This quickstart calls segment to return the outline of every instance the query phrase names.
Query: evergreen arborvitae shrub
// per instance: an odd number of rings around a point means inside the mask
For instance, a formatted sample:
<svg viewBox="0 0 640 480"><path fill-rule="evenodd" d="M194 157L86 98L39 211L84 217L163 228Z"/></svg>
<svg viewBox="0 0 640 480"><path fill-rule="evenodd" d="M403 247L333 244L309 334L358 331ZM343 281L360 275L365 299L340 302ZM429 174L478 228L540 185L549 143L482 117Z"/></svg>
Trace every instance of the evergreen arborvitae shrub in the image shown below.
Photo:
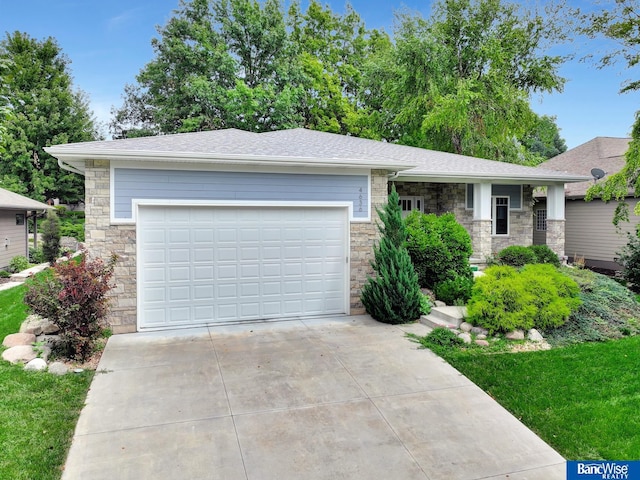
<svg viewBox="0 0 640 480"><path fill-rule="evenodd" d="M42 251L44 260L50 263L54 263L58 257L60 249L60 221L55 211L53 210L49 210L46 217L41 225L42 245Z"/></svg>
<svg viewBox="0 0 640 480"><path fill-rule="evenodd" d="M406 232L402 218L398 195L394 187L383 211L377 210L382 223L378 225L381 236L380 242L374 249L374 261L372 265L376 275L367 279L362 291L361 298L367 312L375 319L385 323L396 324L414 321L420 317L421 309L421 293L418 279L409 255L405 246Z"/></svg>
<svg viewBox="0 0 640 480"><path fill-rule="evenodd" d="M471 237L464 227L457 222L453 213L448 213L438 216L434 214L423 214L414 210L405 220L407 231L407 247L417 273L421 287L432 289L438 284L447 280L453 280L457 277L472 279L472 273L470 268L469 259L472 253L472 246Z"/></svg>

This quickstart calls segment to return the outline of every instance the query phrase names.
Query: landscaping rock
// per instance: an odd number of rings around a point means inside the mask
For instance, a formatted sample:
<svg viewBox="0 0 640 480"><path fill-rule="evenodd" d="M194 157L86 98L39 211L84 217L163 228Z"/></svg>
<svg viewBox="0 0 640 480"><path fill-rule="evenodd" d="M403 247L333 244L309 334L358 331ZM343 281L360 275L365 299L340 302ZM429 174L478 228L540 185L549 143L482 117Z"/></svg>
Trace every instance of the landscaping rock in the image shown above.
<svg viewBox="0 0 640 480"><path fill-rule="evenodd" d="M472 339L470 334L465 332L463 332L458 335L458 338L462 339L466 344L470 344L472 343Z"/></svg>
<svg viewBox="0 0 640 480"><path fill-rule="evenodd" d="M506 339L514 341L520 340L524 340L525 336L523 331L521 330L515 330L511 332L508 332L505 336Z"/></svg>
<svg viewBox="0 0 640 480"><path fill-rule="evenodd" d="M79 242L73 237L64 236L60 238L60 246L61 250L66 251L75 252L78 250L79 246Z"/></svg>
<svg viewBox="0 0 640 480"><path fill-rule="evenodd" d="M489 346L489 342L487 340L481 339L476 339L475 342L475 344L479 345L484 347Z"/></svg>
<svg viewBox="0 0 640 480"><path fill-rule="evenodd" d="M46 369L47 365L46 361L41 358L35 358L27 363L24 368L25 370L36 371L42 371Z"/></svg>
<svg viewBox="0 0 640 480"><path fill-rule="evenodd" d="M67 374L69 371L69 369L64 363L60 362L53 362L53 363L49 365L48 372L52 374L61 376Z"/></svg>
<svg viewBox="0 0 640 480"><path fill-rule="evenodd" d="M527 335L527 339L533 342L540 342L544 341L544 338L540 332L535 329L530 329Z"/></svg>
<svg viewBox="0 0 640 480"><path fill-rule="evenodd" d="M478 334L476 337L476 339L481 340L486 340L487 338L487 334Z"/></svg>
<svg viewBox="0 0 640 480"><path fill-rule="evenodd" d="M488 330L484 328L475 326L471 329L471 333L473 333L479 335L488 335Z"/></svg>
<svg viewBox="0 0 640 480"><path fill-rule="evenodd" d="M9 348L21 345L30 345L34 343L36 339L36 335L29 333L14 333L6 336L3 341L2 345Z"/></svg>
<svg viewBox="0 0 640 480"><path fill-rule="evenodd" d="M439 300L435 300L434 305L436 307L443 307L447 306L446 303Z"/></svg>
<svg viewBox="0 0 640 480"><path fill-rule="evenodd" d="M17 363L21 362L25 363L31 361L37 356L33 349L31 345L21 345L12 347L6 350L2 354L2 358L6 361L13 363Z"/></svg>
<svg viewBox="0 0 640 480"><path fill-rule="evenodd" d="M31 315L22 323L20 330L21 333L31 333L35 335L48 334L54 334L58 332L59 328L53 323L46 319L44 319L38 315Z"/></svg>
<svg viewBox="0 0 640 480"><path fill-rule="evenodd" d="M459 328L464 332L468 333L472 331L473 325L467 322L462 322Z"/></svg>

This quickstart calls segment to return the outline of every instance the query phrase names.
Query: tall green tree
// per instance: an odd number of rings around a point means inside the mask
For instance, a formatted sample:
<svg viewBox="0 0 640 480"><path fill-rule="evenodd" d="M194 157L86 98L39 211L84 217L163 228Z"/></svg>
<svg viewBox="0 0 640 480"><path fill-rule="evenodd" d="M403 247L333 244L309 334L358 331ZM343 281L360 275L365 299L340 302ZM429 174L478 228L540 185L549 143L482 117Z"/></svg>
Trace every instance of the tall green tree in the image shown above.
<svg viewBox="0 0 640 480"><path fill-rule="evenodd" d="M561 91L565 80L557 73L564 57L546 53L548 45L565 38L551 15L527 11L518 5L498 0L440 0L435 4L432 16L426 20L410 14L400 14L395 34L396 42L392 52L384 52L377 68L373 68L374 84L385 78L380 92L383 96L382 107L391 113L382 119L382 136L389 140L421 147L518 163L537 163L543 159L528 150L520 141L538 124L539 118L530 108L530 95L535 92Z"/></svg>
<svg viewBox="0 0 640 480"><path fill-rule="evenodd" d="M279 0L268 0L263 3L253 0L181 0L179 8L165 26L158 28L159 37L152 40L155 58L144 67L137 77L137 85L126 86L123 107L113 111L112 131L118 136L129 136L233 128L255 131L265 131L296 126L302 121L298 106L302 99L302 90L299 86L298 76L288 44L284 16Z"/></svg>
<svg viewBox="0 0 640 480"><path fill-rule="evenodd" d="M556 117L544 115L537 118L535 125L525 133L521 140L522 143L528 151L545 159L549 159L566 151L567 147L565 140L561 137L559 128L556 123Z"/></svg>
<svg viewBox="0 0 640 480"><path fill-rule="evenodd" d="M42 201L53 197L68 202L75 202L84 198L84 183L81 176L61 169L56 160L45 152L42 148L55 144L92 140L97 138L96 128L86 95L80 91L74 91L68 66L69 62L53 38L39 41L20 31L8 35L0 42L1 88L0 96L5 103L5 108L10 114L4 124L3 149L0 153L0 186Z"/></svg>
<svg viewBox="0 0 640 480"><path fill-rule="evenodd" d="M607 4L605 8L586 14L582 15L582 27L580 31L592 38L603 38L613 41L617 47L606 53L597 60L599 67L609 67L622 59L629 71L640 64L640 7L635 0L616 0ZM598 198L607 201L618 201L612 222L616 225L623 221L629 221L629 206L625 199L631 194L636 197L640 197L640 111L638 111L632 129L632 138L625 156L625 166L618 172L609 176L605 181L596 183L587 191L586 201ZM640 79L629 79L622 84L621 93L640 90ZM640 216L640 202L635 207L635 214Z"/></svg>
<svg viewBox="0 0 640 480"><path fill-rule="evenodd" d="M304 13L297 1L285 12L279 0L181 0L179 8L165 26L158 28L159 37L152 41L156 57L143 68L137 77L137 84L126 86L123 106L113 111L112 131L118 136L129 136L229 128L238 128L251 131L267 131L286 128L303 127L339 133L372 136L367 118L368 112L360 99L362 66L370 49L370 34L357 14L350 6L344 15L336 14L312 0Z"/></svg>

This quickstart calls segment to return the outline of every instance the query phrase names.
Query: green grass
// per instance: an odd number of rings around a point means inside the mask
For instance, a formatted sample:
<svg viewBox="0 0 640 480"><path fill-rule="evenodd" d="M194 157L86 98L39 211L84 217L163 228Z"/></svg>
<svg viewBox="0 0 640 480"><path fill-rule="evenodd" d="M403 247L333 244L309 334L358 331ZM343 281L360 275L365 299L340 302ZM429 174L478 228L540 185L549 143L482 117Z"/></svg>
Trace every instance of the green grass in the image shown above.
<svg viewBox="0 0 640 480"><path fill-rule="evenodd" d="M544 351L521 353L483 353L481 349L433 348L436 352L484 390L569 460L637 460L640 452L640 336L601 343L585 343Z"/></svg>
<svg viewBox="0 0 640 480"><path fill-rule="evenodd" d="M40 480L59 479L76 423L90 384L93 373L69 374L61 377L39 372L26 372L20 367L0 360L0 453L0 478L16 480ZM0 292L0 341L8 334L17 332L27 313L22 300L26 287L21 286Z"/></svg>

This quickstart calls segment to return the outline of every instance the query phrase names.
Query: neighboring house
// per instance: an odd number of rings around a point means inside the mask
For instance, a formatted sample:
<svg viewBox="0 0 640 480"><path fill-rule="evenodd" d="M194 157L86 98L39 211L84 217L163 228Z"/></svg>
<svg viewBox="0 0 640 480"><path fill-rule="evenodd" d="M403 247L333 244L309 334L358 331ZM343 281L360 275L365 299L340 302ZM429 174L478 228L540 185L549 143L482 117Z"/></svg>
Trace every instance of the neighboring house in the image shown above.
<svg viewBox="0 0 640 480"><path fill-rule="evenodd" d="M360 291L370 273L374 242L378 237L376 210L386 203L391 182L396 184L404 210L416 208L426 212L453 211L471 233L475 257L482 260L507 244L532 244L532 187L545 185L550 193L549 237L554 239L553 249L564 255L564 182L585 181L584 177L346 136L299 129L256 134L232 129L216 131L61 145L45 148L65 168L85 175L86 198L86 245L95 256L106 257L113 251L121 257L115 272L116 288L110 322L115 333L141 330L267 319L363 313Z"/></svg>
<svg viewBox="0 0 640 480"><path fill-rule="evenodd" d="M28 256L29 251L27 221L29 217L42 212L50 208L48 205L0 188L0 269L6 269L13 257L20 256Z"/></svg>
<svg viewBox="0 0 640 480"><path fill-rule="evenodd" d="M632 213L637 200L629 197L628 202L631 210L630 223L623 223L618 230L612 223L615 209L617 205L615 201L606 203L598 199L588 202L584 200L587 190L596 180L592 177L589 181L567 184L565 190L566 203L565 208L566 225L565 236L565 252L571 258L584 258L586 264L592 267L616 270L622 268L615 260L620 250L627 242L627 232L633 232L640 219ZM543 163L538 167L547 170L561 170L581 175L591 175L591 170L595 168L605 171L606 177L596 181L603 182L611 175L621 170L626 162L624 157L631 139L627 138L597 137L588 142L565 152ZM534 208L534 244L543 244L547 243L547 205L545 192L538 192Z"/></svg>

